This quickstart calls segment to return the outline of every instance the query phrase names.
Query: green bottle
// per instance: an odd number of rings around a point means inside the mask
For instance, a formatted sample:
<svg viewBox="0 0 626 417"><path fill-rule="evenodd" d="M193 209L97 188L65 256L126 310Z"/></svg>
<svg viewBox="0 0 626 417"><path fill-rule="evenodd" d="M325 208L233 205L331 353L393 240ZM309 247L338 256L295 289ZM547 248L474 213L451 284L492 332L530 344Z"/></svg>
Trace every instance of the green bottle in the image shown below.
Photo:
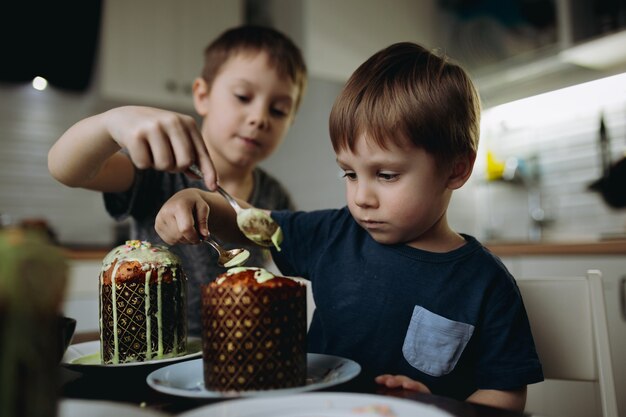
<svg viewBox="0 0 626 417"><path fill-rule="evenodd" d="M59 392L58 369L62 346L59 342L60 334L59 319L67 282L67 264L62 251L51 243L48 237L39 231L15 227L0 229L0 416L25 416L30 417L55 416Z"/></svg>

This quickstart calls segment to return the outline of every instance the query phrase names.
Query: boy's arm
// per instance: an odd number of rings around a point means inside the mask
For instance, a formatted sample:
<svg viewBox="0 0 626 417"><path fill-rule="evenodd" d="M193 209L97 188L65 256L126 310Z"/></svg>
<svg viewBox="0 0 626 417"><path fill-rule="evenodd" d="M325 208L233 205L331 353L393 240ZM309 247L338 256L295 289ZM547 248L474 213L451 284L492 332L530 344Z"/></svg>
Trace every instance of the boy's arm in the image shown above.
<svg viewBox="0 0 626 417"><path fill-rule="evenodd" d="M186 244L196 244L200 242L200 236L215 235L224 240L234 243L250 243L237 226L236 215L234 210L220 194L191 188L178 192L163 204L157 215L155 221L155 229L163 241L170 245L179 243ZM246 201L236 199L242 208L251 207Z"/></svg>
<svg viewBox="0 0 626 417"><path fill-rule="evenodd" d="M48 155L48 167L53 177L63 184L73 187L79 187L108 192L122 192L129 189L134 178L133 164L141 169L152 168L163 171L178 172L186 170L191 164L196 163L203 172L208 189L215 189L216 173L201 135L192 117L174 112L146 107L126 106L113 109L80 121L68 129L51 148ZM126 149L128 157L118 152L122 148Z"/></svg>
<svg viewBox="0 0 626 417"><path fill-rule="evenodd" d="M489 406L522 412L525 408L527 389L525 385L523 388L516 390L478 390L468 397L466 401Z"/></svg>
<svg viewBox="0 0 626 417"><path fill-rule="evenodd" d="M527 388L525 387L518 390L477 390L467 398L468 402L517 411L523 411L525 406ZM432 393L425 384L403 375L395 375L385 374L376 377L376 382L389 388L398 388L425 393Z"/></svg>

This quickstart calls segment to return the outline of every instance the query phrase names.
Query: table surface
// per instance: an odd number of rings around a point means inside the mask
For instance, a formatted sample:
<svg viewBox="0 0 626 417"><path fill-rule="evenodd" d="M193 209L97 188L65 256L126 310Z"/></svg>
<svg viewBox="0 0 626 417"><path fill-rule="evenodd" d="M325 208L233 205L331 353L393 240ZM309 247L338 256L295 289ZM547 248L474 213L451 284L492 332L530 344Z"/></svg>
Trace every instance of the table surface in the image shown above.
<svg viewBox="0 0 626 417"><path fill-rule="evenodd" d="M225 400L217 399L198 399L173 396L152 389L146 382L147 375L159 367L158 365L148 366L120 367L113 368L99 367L87 368L84 372L60 366L60 374L62 386L61 393L62 398L103 400L145 406L152 409L174 415L205 405ZM388 389L376 384L373 380L358 376L351 381L320 391L325 392L366 393L407 399L433 405L446 411L454 416L473 417L523 417L529 414L508 411L454 400L449 398L399 389ZM88 337L81 340L92 338Z"/></svg>

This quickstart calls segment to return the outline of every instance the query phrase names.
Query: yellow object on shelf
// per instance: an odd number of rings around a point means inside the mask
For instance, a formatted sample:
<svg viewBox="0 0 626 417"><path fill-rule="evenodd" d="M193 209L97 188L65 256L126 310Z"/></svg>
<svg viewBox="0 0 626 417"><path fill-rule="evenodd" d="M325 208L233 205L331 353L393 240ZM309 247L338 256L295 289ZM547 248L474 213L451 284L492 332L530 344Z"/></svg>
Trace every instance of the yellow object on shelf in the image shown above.
<svg viewBox="0 0 626 417"><path fill-rule="evenodd" d="M497 160L492 151L487 151L486 177L487 181L492 181L501 179L503 175L505 167L505 162L503 161Z"/></svg>

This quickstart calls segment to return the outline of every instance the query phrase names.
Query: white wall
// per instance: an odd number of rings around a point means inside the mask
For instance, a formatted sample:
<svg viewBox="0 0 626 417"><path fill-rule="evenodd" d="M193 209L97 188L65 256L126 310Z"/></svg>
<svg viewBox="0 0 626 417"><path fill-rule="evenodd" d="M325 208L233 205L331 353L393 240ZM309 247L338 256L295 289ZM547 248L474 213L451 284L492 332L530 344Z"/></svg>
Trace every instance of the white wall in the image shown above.
<svg viewBox="0 0 626 417"><path fill-rule="evenodd" d="M47 152L56 139L72 124L96 111L97 107L94 94L68 93L52 88L42 92L34 90L28 85L0 85L0 213L6 214L14 221L30 218L46 219L57 233L59 239L66 243L87 243L101 245L111 243L113 234L113 221L106 216L100 194L63 186L50 177L47 167Z"/></svg>
<svg viewBox="0 0 626 417"><path fill-rule="evenodd" d="M289 190L296 204L298 209L307 210L326 208L335 208L345 205L344 186L343 180L336 162L328 131L328 117L335 98L342 87L341 83L316 79L312 79L294 124L283 143L273 155L261 164L269 172L281 180Z"/></svg>

